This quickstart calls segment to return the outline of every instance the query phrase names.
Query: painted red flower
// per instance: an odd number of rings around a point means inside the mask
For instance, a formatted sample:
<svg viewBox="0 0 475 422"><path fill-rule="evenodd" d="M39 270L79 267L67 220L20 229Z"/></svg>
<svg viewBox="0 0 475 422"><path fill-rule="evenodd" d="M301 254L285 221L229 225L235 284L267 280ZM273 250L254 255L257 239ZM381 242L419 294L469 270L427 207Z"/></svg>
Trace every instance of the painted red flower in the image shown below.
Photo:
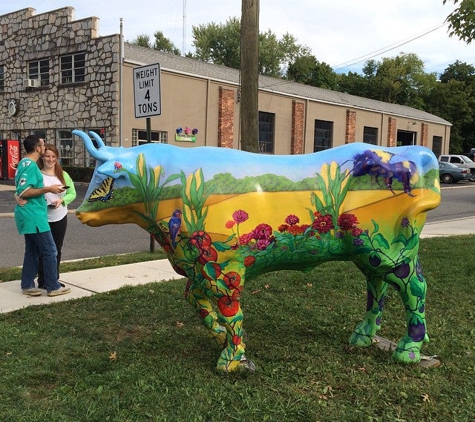
<svg viewBox="0 0 475 422"><path fill-rule="evenodd" d="M295 225L288 227L288 232L292 234L292 235L296 235L301 234L305 231L304 230L301 226Z"/></svg>
<svg viewBox="0 0 475 422"><path fill-rule="evenodd" d="M253 234L254 239L265 239L269 238L272 234L272 227L267 224L264 223L260 224L254 229Z"/></svg>
<svg viewBox="0 0 475 422"><path fill-rule="evenodd" d="M353 228L352 231L352 235L356 237L360 236L363 232L363 230L359 228Z"/></svg>
<svg viewBox="0 0 475 422"><path fill-rule="evenodd" d="M342 213L338 218L338 225L339 225L341 229L345 231L350 230L355 227L356 224L358 224L358 221L356 216L352 214Z"/></svg>
<svg viewBox="0 0 475 422"><path fill-rule="evenodd" d="M323 215L319 214L317 218L315 220L312 225L312 228L320 233L327 233L332 229L334 228L332 220L332 216L329 214Z"/></svg>
<svg viewBox="0 0 475 422"><path fill-rule="evenodd" d="M283 232L287 231L287 230L289 227L289 225L285 224L283 224L278 227L278 231L282 233Z"/></svg>
<svg viewBox="0 0 475 422"><path fill-rule="evenodd" d="M218 299L218 307L222 315L226 317L231 317L237 314L237 313L239 309L239 301L233 300L231 296L224 296Z"/></svg>
<svg viewBox="0 0 475 422"><path fill-rule="evenodd" d="M248 213L246 211L242 210L236 210L232 215L233 218L236 223L242 223L246 221L249 217Z"/></svg>
<svg viewBox="0 0 475 422"><path fill-rule="evenodd" d="M198 258L198 262L204 265L205 264L210 261L216 261L218 255L216 249L215 249L211 247L204 247L201 249L201 253Z"/></svg>
<svg viewBox="0 0 475 422"><path fill-rule="evenodd" d="M241 344L242 338L240 336L236 335L235 334L232 338L232 343L237 346Z"/></svg>
<svg viewBox="0 0 475 422"><path fill-rule="evenodd" d="M253 238L253 234L251 233L247 233L242 235L241 235L239 239L239 243L242 245L247 245Z"/></svg>
<svg viewBox="0 0 475 422"><path fill-rule="evenodd" d="M234 271L231 271L223 275L223 280L229 288L235 289L240 286L241 278L240 274Z"/></svg>
<svg viewBox="0 0 475 422"><path fill-rule="evenodd" d="M263 238L265 239L258 239L257 242L256 246L258 250L264 250L269 246L271 242L267 239Z"/></svg>
<svg viewBox="0 0 475 422"><path fill-rule="evenodd" d="M256 259L255 258L254 256L247 256L244 260L244 265L245 267L249 267L253 265L254 264Z"/></svg>
<svg viewBox="0 0 475 422"><path fill-rule="evenodd" d="M225 226L228 230L229 229L233 228L236 223L234 220L230 220L226 222Z"/></svg>
<svg viewBox="0 0 475 422"><path fill-rule="evenodd" d="M289 224L291 226L298 224L300 220L299 219L296 215L290 214L292 215L288 215L285 220L285 223Z"/></svg>
<svg viewBox="0 0 475 422"><path fill-rule="evenodd" d="M122 164L119 162L114 162L114 169L117 170L121 170L122 168Z"/></svg>
<svg viewBox="0 0 475 422"><path fill-rule="evenodd" d="M211 245L212 241L212 240L208 233L207 233L203 231L195 231L192 235L189 241L190 244L199 248L200 249L202 249Z"/></svg>

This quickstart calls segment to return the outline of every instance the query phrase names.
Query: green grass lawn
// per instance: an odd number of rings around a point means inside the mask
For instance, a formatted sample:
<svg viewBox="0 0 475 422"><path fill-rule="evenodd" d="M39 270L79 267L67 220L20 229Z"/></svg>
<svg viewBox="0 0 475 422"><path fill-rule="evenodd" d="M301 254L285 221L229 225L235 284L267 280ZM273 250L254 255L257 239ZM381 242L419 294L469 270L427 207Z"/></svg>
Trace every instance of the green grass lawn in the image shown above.
<svg viewBox="0 0 475 422"><path fill-rule="evenodd" d="M242 298L248 358L256 363L256 372L224 375L214 370L220 351L207 340L205 332L191 307L183 299L184 279L125 288L111 292L45 306L34 306L0 316L0 421L24 422L133 421L305 421L408 421L473 421L475 416L475 316L474 271L475 235L445 238L422 239L420 252L423 269L428 282L427 319L431 342L423 347L424 354L440 356L442 367L429 369L399 364L392 360L389 353L374 347L358 349L348 345L349 335L363 316L366 302L364 278L351 263L327 263L306 274L288 271L267 274L248 284ZM405 331L404 310L396 292L390 288L381 335L397 341Z"/></svg>

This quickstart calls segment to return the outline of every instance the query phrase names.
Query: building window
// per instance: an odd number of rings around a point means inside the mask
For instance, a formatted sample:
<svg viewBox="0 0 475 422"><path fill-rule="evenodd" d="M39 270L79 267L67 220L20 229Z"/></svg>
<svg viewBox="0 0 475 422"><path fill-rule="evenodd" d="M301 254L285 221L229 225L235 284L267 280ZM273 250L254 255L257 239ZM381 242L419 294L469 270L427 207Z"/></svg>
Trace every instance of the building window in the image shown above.
<svg viewBox="0 0 475 422"><path fill-rule="evenodd" d="M378 145L378 128L365 126L364 129L363 138L363 142L366 143L374 145Z"/></svg>
<svg viewBox="0 0 475 422"><path fill-rule="evenodd" d="M258 144L259 152L261 153L274 154L274 138L275 114L263 112L259 112L259 135Z"/></svg>
<svg viewBox="0 0 475 422"><path fill-rule="evenodd" d="M332 146L333 126L333 122L320 120L315 120L314 141L314 152L316 152L331 148Z"/></svg>
<svg viewBox="0 0 475 422"><path fill-rule="evenodd" d="M440 136L433 136L432 149L432 150L436 156L438 156L442 154L442 137Z"/></svg>
<svg viewBox="0 0 475 422"><path fill-rule="evenodd" d="M61 84L80 83L85 81L85 53L79 53L71 55L62 56L60 60L61 72Z"/></svg>
<svg viewBox="0 0 475 422"><path fill-rule="evenodd" d="M39 81L39 86L49 86L49 62L48 58L43 60L33 61L28 63L28 79L35 80Z"/></svg>
<svg viewBox="0 0 475 422"><path fill-rule="evenodd" d="M141 145L147 143L147 132L143 130L136 129L132 129L132 146ZM168 143L168 132L164 131L151 131L151 143Z"/></svg>
<svg viewBox="0 0 475 422"><path fill-rule="evenodd" d="M0 91L4 91L5 87L5 83L4 68L3 66L0 66Z"/></svg>
<svg viewBox="0 0 475 422"><path fill-rule="evenodd" d="M74 165L74 145L73 136L71 130L67 129L58 129L57 132L58 145L57 146L59 150L60 156L60 161L63 166L70 166Z"/></svg>

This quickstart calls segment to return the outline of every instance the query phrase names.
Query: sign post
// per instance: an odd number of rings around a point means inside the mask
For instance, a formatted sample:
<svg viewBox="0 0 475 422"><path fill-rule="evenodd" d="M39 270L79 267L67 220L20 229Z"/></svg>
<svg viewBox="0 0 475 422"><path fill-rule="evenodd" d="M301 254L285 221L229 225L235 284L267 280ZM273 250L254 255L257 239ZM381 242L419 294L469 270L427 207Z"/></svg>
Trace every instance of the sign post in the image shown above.
<svg viewBox="0 0 475 422"><path fill-rule="evenodd" d="M161 97L160 74L160 65L158 63L135 68L134 67L133 73L134 95L134 102L135 118L146 118L147 143L151 143L151 124L150 117L162 114L161 113ZM155 242L153 236L150 234L150 252L155 251Z"/></svg>

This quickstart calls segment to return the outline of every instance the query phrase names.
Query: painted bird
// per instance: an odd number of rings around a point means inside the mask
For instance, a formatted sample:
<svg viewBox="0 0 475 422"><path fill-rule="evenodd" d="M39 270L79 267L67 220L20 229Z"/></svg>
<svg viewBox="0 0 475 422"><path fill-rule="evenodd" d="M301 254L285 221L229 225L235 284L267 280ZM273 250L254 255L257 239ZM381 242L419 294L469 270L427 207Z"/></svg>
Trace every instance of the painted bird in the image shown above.
<svg viewBox="0 0 475 422"><path fill-rule="evenodd" d="M181 230L181 219L182 211L178 209L176 209L173 213L168 223L169 232L171 237L172 243L173 248L175 248L177 243L176 240L177 236L180 234Z"/></svg>

